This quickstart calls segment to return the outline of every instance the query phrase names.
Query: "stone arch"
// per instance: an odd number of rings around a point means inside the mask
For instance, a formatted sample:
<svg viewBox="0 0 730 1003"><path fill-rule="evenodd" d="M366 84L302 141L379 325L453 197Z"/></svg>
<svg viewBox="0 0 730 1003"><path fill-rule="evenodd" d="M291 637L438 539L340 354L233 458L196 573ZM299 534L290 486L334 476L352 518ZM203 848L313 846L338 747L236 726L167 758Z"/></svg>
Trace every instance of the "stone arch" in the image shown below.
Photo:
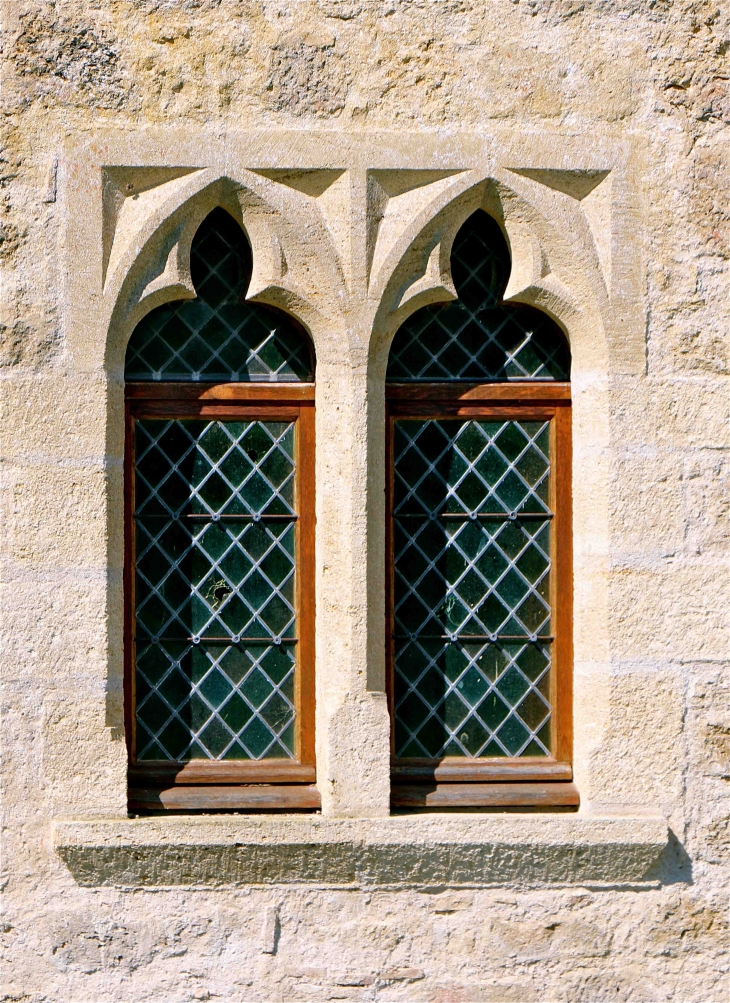
<svg viewBox="0 0 730 1003"><path fill-rule="evenodd" d="M249 240L237 216L222 206L216 206L202 220L191 241L189 254L190 276L195 298L187 296L156 306L138 321L127 343L124 380L162 381L308 381L314 378L315 361L312 341L303 326L279 309L251 301L246 297L253 275L253 256Z"/></svg>
<svg viewBox="0 0 730 1003"><path fill-rule="evenodd" d="M512 380L568 380L570 370L569 343L564 331L546 312L529 305L503 301L511 269L509 248L502 229L494 218L478 208L461 226L453 242L450 259L452 276L457 294L456 301L423 306L400 325L390 346L387 380L397 382L427 382L453 380L477 382Z"/></svg>
<svg viewBox="0 0 730 1003"><path fill-rule="evenodd" d="M195 298L195 291L190 273L190 251L193 238L203 220L216 206L225 209L240 225L253 252L253 271L246 300L282 309L302 325L316 346L316 332L333 326L325 300L303 282L300 258L311 259L311 250L302 248L296 211L289 216L269 196L272 182L252 174L243 181L203 169L171 183L171 191L160 191L148 198L147 209L134 215L113 239L120 247L116 254L113 246L106 271L102 297L103 369L121 379L127 342L137 324L148 312L170 301ZM102 360L88 360L93 367Z"/></svg>
<svg viewBox="0 0 730 1003"><path fill-rule="evenodd" d="M401 323L424 305L452 300L456 295L450 271L451 250L457 233L469 215L482 208L499 223L509 245L512 267L503 302L524 304L540 309L557 322L568 338L576 374L586 372L608 372L610 349L609 336L610 306L595 247L579 209L571 218L548 198L531 200L502 178L502 174L477 180L465 177L464 190L442 205L431 205L405 228L391 256L392 267L376 309L370 351L370 364L374 380L383 379L392 340Z"/></svg>

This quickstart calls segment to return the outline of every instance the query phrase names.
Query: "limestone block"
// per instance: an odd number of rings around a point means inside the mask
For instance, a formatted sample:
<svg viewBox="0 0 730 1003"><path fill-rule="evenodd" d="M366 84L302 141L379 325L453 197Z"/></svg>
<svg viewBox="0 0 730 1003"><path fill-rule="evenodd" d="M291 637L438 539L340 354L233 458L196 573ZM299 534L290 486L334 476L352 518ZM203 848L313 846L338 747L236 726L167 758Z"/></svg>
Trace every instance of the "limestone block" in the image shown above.
<svg viewBox="0 0 730 1003"><path fill-rule="evenodd" d="M682 707L680 672L626 665L618 672L615 668L606 690L606 698L610 707L606 730L599 748L591 754L590 786L585 794L598 811L604 804L644 805L670 816L681 800L684 762ZM639 716L635 710L639 706L643 709Z"/></svg>
<svg viewBox="0 0 730 1003"><path fill-rule="evenodd" d="M32 375L25 370L3 381L3 392L0 398L0 418L3 422L2 450L5 461L15 459L22 462L83 460L87 462L93 458L102 463L106 451L107 409L109 403L104 376L79 376L66 370L52 374Z"/></svg>
<svg viewBox="0 0 730 1003"><path fill-rule="evenodd" d="M667 826L660 817L609 818L545 815L537 828L528 816L441 815L436 813L418 817L339 819L310 816L256 816L210 820L204 818L115 820L59 823L55 830L55 847L81 886L153 887L172 884L199 885L322 884L335 887L480 886L503 883L570 884L651 881L650 870L666 846Z"/></svg>
<svg viewBox="0 0 730 1003"><path fill-rule="evenodd" d="M722 381L699 377L680 382L673 380L661 381L654 379L640 381L630 378L617 379L613 384L611 420L615 441L624 448L652 446L670 451L677 449L683 451L688 447L726 447L730 445L729 408Z"/></svg>
<svg viewBox="0 0 730 1003"><path fill-rule="evenodd" d="M120 650L119 621L115 615L110 616L106 602L107 576L103 571L80 574L74 570L68 573L47 574L7 575L2 590L4 625L9 637L4 649L7 656L7 678L14 681L19 678L33 679L42 684L51 683L62 688L74 689L82 679L85 687L92 686L98 695L104 693L110 649L109 631L111 627L111 645Z"/></svg>
<svg viewBox="0 0 730 1003"><path fill-rule="evenodd" d="M713 561L675 562L665 560L663 569L642 567L638 562L624 562L611 573L610 592L612 648L619 659L671 659L723 658L727 649L727 585L718 575L718 570Z"/></svg>
<svg viewBox="0 0 730 1003"><path fill-rule="evenodd" d="M629 450L618 446L614 452L611 507L612 543L614 553L630 555L641 553L643 561L666 558L682 551L685 545L686 523L682 494L682 470L677 468L677 455L668 451L644 449Z"/></svg>
<svg viewBox="0 0 730 1003"><path fill-rule="evenodd" d="M22 466L8 466L4 473L4 494L6 507L9 557L23 566L56 567L103 565L107 552L106 497L108 482L103 463L94 462L77 465L72 461L63 465L40 459Z"/></svg>

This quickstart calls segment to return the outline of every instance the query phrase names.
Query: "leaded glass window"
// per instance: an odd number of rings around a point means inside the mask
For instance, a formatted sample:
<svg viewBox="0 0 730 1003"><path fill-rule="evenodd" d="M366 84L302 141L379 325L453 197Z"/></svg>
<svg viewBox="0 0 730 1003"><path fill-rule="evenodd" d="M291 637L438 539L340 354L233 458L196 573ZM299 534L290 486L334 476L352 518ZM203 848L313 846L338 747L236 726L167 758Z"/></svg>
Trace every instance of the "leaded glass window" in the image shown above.
<svg viewBox="0 0 730 1003"><path fill-rule="evenodd" d="M294 479L295 465L295 431L294 422L139 419L135 426L135 488L136 748L138 760L251 759L294 756L294 677L296 633L294 586L296 560Z"/></svg>
<svg viewBox="0 0 730 1003"><path fill-rule="evenodd" d="M223 209L216 209L202 224L193 240L191 270L198 298L157 308L141 321L129 342L126 364L128 428L127 470L128 724L130 755L131 808L316 807L320 801L314 787L313 682L313 360L308 336L290 317L243 300L252 269L251 253L241 228Z"/></svg>
<svg viewBox="0 0 730 1003"><path fill-rule="evenodd" d="M510 274L510 254L499 224L480 209L465 222L454 241L451 260L452 276L459 299L450 303L432 305L419 310L400 327L392 343L386 379L397 382L486 381L565 380L569 378L570 358L566 339L557 324L545 314L532 308L505 304L500 301Z"/></svg>
<svg viewBox="0 0 730 1003"><path fill-rule="evenodd" d="M550 521L549 494L550 462L549 423L507 420L399 420L395 426L394 470L395 650L395 756L408 757L548 755L550 751Z"/></svg>
<svg viewBox="0 0 730 1003"><path fill-rule="evenodd" d="M459 301L418 311L395 334L388 367L391 580L389 608L390 694L393 722L394 804L412 804L396 784L420 779L460 781L555 778L570 779L569 674L570 558L569 524L570 430L569 350L559 325L538 311L504 304L500 299L509 278L510 262L507 244L497 223L480 210L465 223L453 244L452 271ZM467 792L460 803L474 803Z"/></svg>
<svg viewBox="0 0 730 1003"><path fill-rule="evenodd" d="M306 333L292 318L272 308L246 302L245 297L252 274L251 251L241 228L225 210L219 208L210 213L196 233L191 248L191 275L197 296L194 300L178 301L155 308L138 324L128 346L125 373L127 381L178 381L235 382L258 381L283 382L311 381L313 377L313 354Z"/></svg>

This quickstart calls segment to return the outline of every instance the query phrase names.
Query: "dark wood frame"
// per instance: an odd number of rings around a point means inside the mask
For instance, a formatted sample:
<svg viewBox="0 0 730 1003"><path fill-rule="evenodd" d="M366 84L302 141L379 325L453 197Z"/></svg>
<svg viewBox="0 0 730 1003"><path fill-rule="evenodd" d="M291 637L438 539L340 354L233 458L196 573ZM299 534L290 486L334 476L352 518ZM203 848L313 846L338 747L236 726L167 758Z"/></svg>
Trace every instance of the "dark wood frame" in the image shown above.
<svg viewBox="0 0 730 1003"><path fill-rule="evenodd" d="M540 383L536 382L470 384L448 383L390 384L386 386L387 457L386 568L386 612L387 688L390 711L393 720L393 610L394 566L392 550L393 422L400 418L498 417L525 420L551 420L551 490L553 566L551 576L551 600L553 629L551 687L553 757L542 759L463 759L451 756L438 760L419 759L391 760L391 804L399 808L489 807L577 807L580 798L572 780L572 687L573 666L572 639L572 449L570 383Z"/></svg>
<svg viewBox="0 0 730 1003"><path fill-rule="evenodd" d="M125 674L124 693L128 762L129 811L134 812L160 811L315 810L322 804L315 782L314 575L315 504L314 449L314 384L227 383L223 384L146 382L127 384L125 391ZM134 762L134 624L134 474L133 429L135 419L141 417L295 420L297 424L296 447L297 546L296 599L298 644L295 695L297 719L296 761L273 760L234 762L195 761L187 763Z"/></svg>

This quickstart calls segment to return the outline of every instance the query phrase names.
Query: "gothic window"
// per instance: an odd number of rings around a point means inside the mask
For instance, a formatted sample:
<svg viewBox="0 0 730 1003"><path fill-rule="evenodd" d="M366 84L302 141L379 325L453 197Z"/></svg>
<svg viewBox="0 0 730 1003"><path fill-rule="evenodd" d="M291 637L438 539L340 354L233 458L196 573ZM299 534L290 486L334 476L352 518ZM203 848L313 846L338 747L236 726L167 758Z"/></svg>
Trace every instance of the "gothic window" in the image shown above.
<svg viewBox="0 0 730 1003"><path fill-rule="evenodd" d="M191 250L191 272L197 298L155 308L138 324L128 345L125 370L127 418L126 691L130 810L272 808L316 808L320 802L314 785L313 604L314 500L314 359L308 335L284 313L244 301L252 270L251 252L241 227L224 209L213 210L197 231Z"/></svg>
<svg viewBox="0 0 730 1003"><path fill-rule="evenodd" d="M465 222L453 245L452 272L459 299L449 304L422 308L400 327L392 345L387 373L389 482L389 696L392 716L393 804L402 806L494 804L483 784L502 783L503 804L574 803L571 773L570 360L566 337L554 321L535 309L505 304L501 298L509 278L510 253L499 225L480 209Z"/></svg>

